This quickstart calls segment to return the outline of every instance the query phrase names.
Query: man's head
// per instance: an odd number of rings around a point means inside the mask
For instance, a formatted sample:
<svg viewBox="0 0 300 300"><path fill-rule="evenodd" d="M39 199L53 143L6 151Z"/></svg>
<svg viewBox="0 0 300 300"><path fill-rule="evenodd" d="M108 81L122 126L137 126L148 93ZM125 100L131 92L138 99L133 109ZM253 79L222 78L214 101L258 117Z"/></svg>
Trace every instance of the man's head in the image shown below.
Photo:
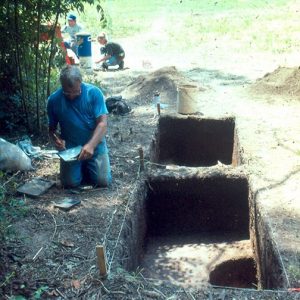
<svg viewBox="0 0 300 300"><path fill-rule="evenodd" d="M106 33L102 32L97 36L97 38L98 42L102 45L105 45L107 42L107 38Z"/></svg>
<svg viewBox="0 0 300 300"><path fill-rule="evenodd" d="M63 93L68 99L72 100L80 96L81 92L82 75L81 74L79 68L73 65L66 65L61 71L60 76L60 80L63 91Z"/></svg>
<svg viewBox="0 0 300 300"><path fill-rule="evenodd" d="M68 21L69 26L71 27L75 26L76 22L76 16L72 14L70 14L67 19Z"/></svg>

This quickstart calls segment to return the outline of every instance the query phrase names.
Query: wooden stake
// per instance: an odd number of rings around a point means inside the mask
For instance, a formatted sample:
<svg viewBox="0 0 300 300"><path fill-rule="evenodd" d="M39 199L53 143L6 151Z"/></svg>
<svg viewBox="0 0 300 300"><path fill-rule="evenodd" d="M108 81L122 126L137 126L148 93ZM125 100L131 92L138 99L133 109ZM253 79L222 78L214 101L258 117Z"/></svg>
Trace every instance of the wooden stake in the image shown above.
<svg viewBox="0 0 300 300"><path fill-rule="evenodd" d="M96 248L96 253L98 266L100 271L100 275L101 277L105 277L107 276L106 259L104 247L103 245L97 245Z"/></svg>
<svg viewBox="0 0 300 300"><path fill-rule="evenodd" d="M140 166L140 171L143 171L144 169L144 156L143 149L141 146L138 150L139 152Z"/></svg>
<svg viewBox="0 0 300 300"><path fill-rule="evenodd" d="M157 103L157 109L158 115L160 115L161 111L160 103Z"/></svg>

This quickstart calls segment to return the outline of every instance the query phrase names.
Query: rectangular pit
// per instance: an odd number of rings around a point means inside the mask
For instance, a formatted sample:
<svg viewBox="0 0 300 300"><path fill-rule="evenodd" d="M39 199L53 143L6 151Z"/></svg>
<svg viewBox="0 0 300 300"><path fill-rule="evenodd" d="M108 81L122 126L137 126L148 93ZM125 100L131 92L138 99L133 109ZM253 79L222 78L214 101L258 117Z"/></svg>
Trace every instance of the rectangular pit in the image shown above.
<svg viewBox="0 0 300 300"><path fill-rule="evenodd" d="M248 203L249 191L248 183L245 177L233 173L225 174L216 171L181 179L180 176L155 176L150 178L140 195L144 198L136 202L136 207L140 212L134 222L129 225L137 230L132 238L132 254L136 256L131 262L132 269L141 268L144 277L159 280L165 280L179 286L186 287L198 287L203 284L224 285L228 286L254 288L257 283L255 262L249 236L249 207ZM227 278L222 270L226 270Z"/></svg>
<svg viewBox="0 0 300 300"><path fill-rule="evenodd" d="M286 279L278 255L278 251L272 241L270 229L264 221L255 204L255 196L252 192L247 180L237 169L228 168L222 171L217 167L211 167L200 172L188 170L190 175L182 174L182 170L173 172L157 170L144 182L140 182L136 191L132 196L130 208L123 231L122 254L121 265L129 271L143 270L144 277L162 280L184 287L200 287L202 283L221 286L254 288L256 284L260 289L278 289L287 287Z"/></svg>
<svg viewBox="0 0 300 300"><path fill-rule="evenodd" d="M243 177L229 177L216 173L218 174L203 177L181 178L170 177L166 178L155 178L148 182L150 188L147 195L146 202L148 232L148 236L165 236L206 232L225 232L240 236L244 238L249 238L249 216L248 193L248 186L247 179Z"/></svg>
<svg viewBox="0 0 300 300"><path fill-rule="evenodd" d="M154 139L151 146L151 161L162 164L172 164L191 167L212 166L220 162L227 165L237 166L241 163L239 153L237 135L235 129L235 121L232 117L221 119L208 119L192 116L174 116L169 115L160 117Z"/></svg>

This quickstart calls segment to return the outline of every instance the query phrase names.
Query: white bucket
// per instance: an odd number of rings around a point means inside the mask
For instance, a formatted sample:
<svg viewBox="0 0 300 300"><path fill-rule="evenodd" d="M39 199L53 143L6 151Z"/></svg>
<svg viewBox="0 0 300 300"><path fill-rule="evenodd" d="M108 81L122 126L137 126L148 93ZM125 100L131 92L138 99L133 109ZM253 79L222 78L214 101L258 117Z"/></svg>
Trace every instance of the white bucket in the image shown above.
<svg viewBox="0 0 300 300"><path fill-rule="evenodd" d="M199 95L199 87L194 85L190 85L186 84L187 85L179 85L177 88L177 112L181 114L192 114L197 113L197 102Z"/></svg>
<svg viewBox="0 0 300 300"><path fill-rule="evenodd" d="M90 56L86 57L79 57L79 64L81 69L92 69L92 57Z"/></svg>

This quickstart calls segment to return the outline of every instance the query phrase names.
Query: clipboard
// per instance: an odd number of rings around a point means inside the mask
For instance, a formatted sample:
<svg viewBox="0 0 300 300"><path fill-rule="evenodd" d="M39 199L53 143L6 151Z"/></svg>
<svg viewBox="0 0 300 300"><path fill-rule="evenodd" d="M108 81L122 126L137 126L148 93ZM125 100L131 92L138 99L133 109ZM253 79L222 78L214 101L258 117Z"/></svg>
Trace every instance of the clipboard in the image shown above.
<svg viewBox="0 0 300 300"><path fill-rule="evenodd" d="M33 179L27 182L18 188L17 189L18 192L21 193L25 194L29 196L38 197L52 187L55 183L55 181L43 179L44 178L33 178Z"/></svg>
<svg viewBox="0 0 300 300"><path fill-rule="evenodd" d="M69 198L65 198L61 200L58 200L60 201L54 203L54 207L60 208L61 209L65 211L67 211L74 207L75 206L80 204L81 202L80 200Z"/></svg>
<svg viewBox="0 0 300 300"><path fill-rule="evenodd" d="M81 151L82 147L83 146L79 146L72 148L61 151L57 153L58 155L63 161L68 162L77 160L78 157Z"/></svg>

